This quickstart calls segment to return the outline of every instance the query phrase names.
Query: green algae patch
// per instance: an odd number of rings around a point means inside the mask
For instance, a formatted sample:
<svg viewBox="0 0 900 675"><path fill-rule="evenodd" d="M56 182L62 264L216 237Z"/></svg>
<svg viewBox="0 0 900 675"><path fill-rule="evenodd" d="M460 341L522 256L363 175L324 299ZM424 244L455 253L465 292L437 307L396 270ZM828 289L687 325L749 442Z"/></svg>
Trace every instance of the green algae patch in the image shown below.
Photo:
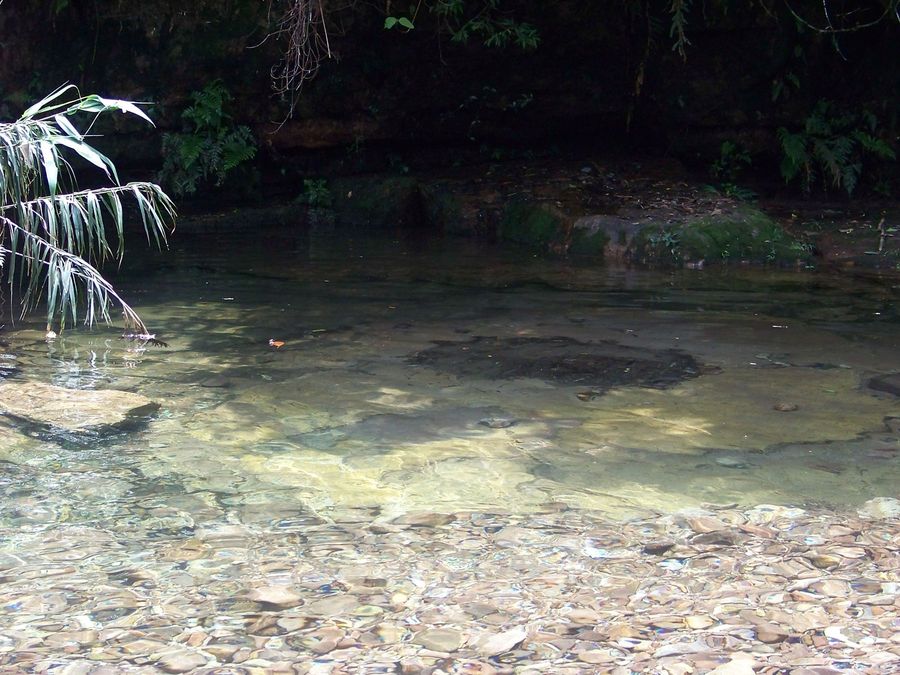
<svg viewBox="0 0 900 675"><path fill-rule="evenodd" d="M707 263L724 262L740 262L778 264L794 263L808 256L808 247L787 233L782 226L758 209L744 205L728 213L713 214L670 225L653 225L643 228L637 238L638 257L648 262L662 264L679 264L703 261Z"/></svg>

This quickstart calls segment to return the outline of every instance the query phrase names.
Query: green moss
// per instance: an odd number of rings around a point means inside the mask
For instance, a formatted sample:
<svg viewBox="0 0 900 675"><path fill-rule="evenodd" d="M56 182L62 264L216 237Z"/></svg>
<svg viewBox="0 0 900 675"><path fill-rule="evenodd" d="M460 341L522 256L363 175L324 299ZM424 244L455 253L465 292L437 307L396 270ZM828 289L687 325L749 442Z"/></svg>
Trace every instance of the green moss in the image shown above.
<svg viewBox="0 0 900 675"><path fill-rule="evenodd" d="M507 206L501 219L499 235L501 239L518 243L530 248L547 250L555 243L561 242L564 238L564 223L562 217L540 204L524 202L513 202Z"/></svg>
<svg viewBox="0 0 900 675"><path fill-rule="evenodd" d="M649 262L668 264L703 260L707 263L737 261L745 261L755 263L780 263L793 262L808 255L803 244L787 234L781 226L762 212L749 206L743 206L728 214L712 215L670 226L648 226L638 235L637 248L642 258Z"/></svg>

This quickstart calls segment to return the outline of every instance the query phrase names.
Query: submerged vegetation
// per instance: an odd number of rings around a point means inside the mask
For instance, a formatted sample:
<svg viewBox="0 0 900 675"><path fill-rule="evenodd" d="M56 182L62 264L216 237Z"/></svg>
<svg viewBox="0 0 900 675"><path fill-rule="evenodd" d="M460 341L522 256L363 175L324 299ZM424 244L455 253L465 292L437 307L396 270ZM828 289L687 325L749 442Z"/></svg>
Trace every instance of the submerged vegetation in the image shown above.
<svg viewBox="0 0 900 675"><path fill-rule="evenodd" d="M166 224L174 215L173 203L156 184L145 182L121 183L114 163L87 141L99 116L114 112L127 113L152 124L144 112L132 102L105 98L95 95L81 96L73 85L63 86L27 109L15 122L0 123L0 265L4 265L11 295L20 298L24 312L35 307L40 300L46 300L48 328L77 322L82 307L86 324L100 318L110 320L109 307L117 303L123 310L126 327L147 333L141 318L116 292L95 266L112 259L120 260L124 252L124 200L131 200L136 206L148 237L158 245L165 243ZM76 169L79 161L95 167L109 184L103 188L79 189Z"/></svg>

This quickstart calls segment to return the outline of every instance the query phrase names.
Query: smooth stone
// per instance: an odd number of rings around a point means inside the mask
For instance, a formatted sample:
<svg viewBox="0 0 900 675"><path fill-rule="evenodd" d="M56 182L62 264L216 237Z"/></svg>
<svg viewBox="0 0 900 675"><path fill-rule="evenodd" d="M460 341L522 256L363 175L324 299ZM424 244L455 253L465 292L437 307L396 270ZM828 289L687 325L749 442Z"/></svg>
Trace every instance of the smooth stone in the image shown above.
<svg viewBox="0 0 900 675"><path fill-rule="evenodd" d="M643 553L651 555L661 555L663 554L676 545L674 541L663 541L648 542L643 545L642 550Z"/></svg>
<svg viewBox="0 0 900 675"><path fill-rule="evenodd" d="M118 425L130 419L147 415L158 408L158 404L139 394L113 390L77 390L37 382L19 381L2 381L0 385L0 411L13 416L66 431L77 432L93 428Z"/></svg>
<svg viewBox="0 0 900 675"><path fill-rule="evenodd" d="M359 600L353 596L347 595L335 595L318 600L309 604L306 608L306 612L311 615L334 616L351 612L360 606Z"/></svg>
<svg viewBox="0 0 900 675"><path fill-rule="evenodd" d="M578 660L585 663L596 665L610 663L614 662L617 657L608 651L600 649L581 651L577 656Z"/></svg>
<svg viewBox="0 0 900 675"><path fill-rule="evenodd" d="M516 420L511 418L484 418L479 421L478 424L484 426L494 429L499 429L511 427L516 423Z"/></svg>
<svg viewBox="0 0 900 675"><path fill-rule="evenodd" d="M207 665L207 659L198 653L185 651L179 651L163 655L156 663L162 670L168 673L183 673Z"/></svg>
<svg viewBox="0 0 900 675"><path fill-rule="evenodd" d="M414 643L421 645L428 649L438 652L453 652L459 649L462 644L463 638L462 634L458 631L448 629L436 628L434 629L427 629L418 633L413 640Z"/></svg>
<svg viewBox="0 0 900 675"><path fill-rule="evenodd" d="M455 516L448 514L443 514L431 512L423 512L419 513L412 513L401 516L393 521L395 524L404 525L411 527L437 527L449 524L455 520Z"/></svg>
<svg viewBox="0 0 900 675"><path fill-rule="evenodd" d="M275 606L281 608L293 607L303 603L302 597L285 586L267 586L251 590L248 594L248 598L252 601Z"/></svg>
<svg viewBox="0 0 900 675"><path fill-rule="evenodd" d="M877 497L867 501L862 505L858 511L859 515L864 517L876 519L885 519L889 518L900 517L900 500L888 497Z"/></svg>
<svg viewBox="0 0 900 675"><path fill-rule="evenodd" d="M789 636L789 632L779 627L769 624L765 624L758 627L756 635L758 640L764 643L773 644L779 643L785 641Z"/></svg>
<svg viewBox="0 0 900 675"><path fill-rule="evenodd" d="M527 635L523 628L515 628L504 632L490 635L485 638L479 639L476 645L477 651L486 656L493 656L507 652L511 650L525 639Z"/></svg>
<svg viewBox="0 0 900 675"><path fill-rule="evenodd" d="M702 615L692 615L685 618L684 621L688 628L693 629L703 629L713 625L716 622L708 616Z"/></svg>
<svg viewBox="0 0 900 675"><path fill-rule="evenodd" d="M378 639L381 644L395 644L403 641L408 632L407 630L401 627L389 624L380 624L371 631Z"/></svg>
<svg viewBox="0 0 900 675"><path fill-rule="evenodd" d="M745 469L750 466L747 462L741 459L733 457L729 457L719 457L715 459L716 463L726 468Z"/></svg>

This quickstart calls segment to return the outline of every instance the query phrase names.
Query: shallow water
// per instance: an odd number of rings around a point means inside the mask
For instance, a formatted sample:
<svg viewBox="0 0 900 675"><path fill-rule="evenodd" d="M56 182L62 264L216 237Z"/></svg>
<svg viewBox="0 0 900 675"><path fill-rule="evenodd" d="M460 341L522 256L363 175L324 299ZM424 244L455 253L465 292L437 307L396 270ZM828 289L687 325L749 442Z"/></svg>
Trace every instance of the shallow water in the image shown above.
<svg viewBox="0 0 900 675"><path fill-rule="evenodd" d="M109 329L69 331L53 343L45 342L37 324L21 324L5 335L23 377L70 387L126 389L152 397L162 408L143 428L96 438L11 435L0 453L22 489L1 494L6 523L93 522L104 514L120 525L148 517L141 500L188 500L242 522L293 513L336 514L343 509L376 508L385 519L410 511L478 510L529 513L559 502L618 518L644 517L708 503L853 506L875 496L895 496L900 470L896 430L885 421L900 414L896 399L875 396L861 385L868 377L900 367L900 325L896 285L792 271L683 271L660 273L547 261L450 240L429 242L299 233L270 237L265 247L241 237L182 237L166 255L139 259L118 284L170 348L136 350ZM609 382L613 370L627 380L630 364L672 363L692 359L684 378ZM615 369L582 373L586 353L597 347L618 353ZM160 527L191 527L187 521L165 517Z"/></svg>
<svg viewBox="0 0 900 675"><path fill-rule="evenodd" d="M268 239L268 251L245 239L183 238L167 255L133 260L133 272L117 281L169 348L139 350L108 328L69 331L48 344L38 320L8 330L0 368L16 367L15 377L68 387L133 390L160 402L159 411L139 426L95 433L62 432L4 418L0 427L0 668L3 672L106 673L529 673L664 672L655 663L692 661L704 673L744 651L776 670L797 663L880 666L900 659L889 638L896 633L896 499L865 501L896 496L900 467L898 402L865 390L865 379L898 367L897 287L807 273L746 271L654 273L549 262L452 241L415 242L297 234ZM746 607L752 614L764 628L746 629Z"/></svg>

